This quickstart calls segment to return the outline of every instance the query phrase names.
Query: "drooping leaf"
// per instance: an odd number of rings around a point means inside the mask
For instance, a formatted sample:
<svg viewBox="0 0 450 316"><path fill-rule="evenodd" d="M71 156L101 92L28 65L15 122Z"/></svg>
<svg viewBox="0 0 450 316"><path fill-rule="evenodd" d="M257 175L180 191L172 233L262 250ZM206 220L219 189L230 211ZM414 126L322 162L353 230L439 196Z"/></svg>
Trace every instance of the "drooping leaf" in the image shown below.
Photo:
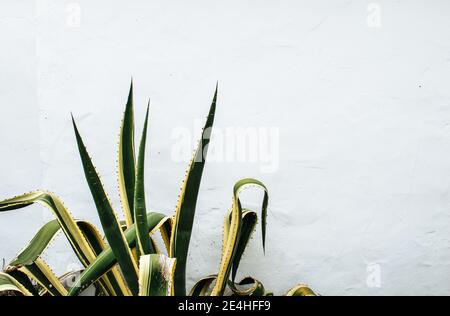
<svg viewBox="0 0 450 316"><path fill-rule="evenodd" d="M147 109L144 125L139 149L137 166L134 195L134 220L136 229L138 248L141 255L145 255L155 253L155 250L150 241L148 234L148 228L145 197L144 172L146 138L149 110L148 106Z"/></svg>
<svg viewBox="0 0 450 316"><path fill-rule="evenodd" d="M262 296L266 294L264 287L261 282L251 277L247 277L236 283L230 279L227 283L232 295L237 296ZM189 294L189 296L205 296L210 295L215 281L217 280L217 275L211 275L201 279L194 285Z"/></svg>
<svg viewBox="0 0 450 316"><path fill-rule="evenodd" d="M175 272L175 295L186 296L186 265L189 246L194 219L197 200L202 175L205 163L207 151L214 119L217 96L217 85L207 119L202 133L202 137L188 168L179 197L175 213L174 226L171 237L170 252L170 256L177 259L177 268Z"/></svg>
<svg viewBox="0 0 450 316"><path fill-rule="evenodd" d="M0 292L9 291L15 291L20 293L25 296L32 296L32 295L27 289L11 276L5 273L1 272L0 273Z"/></svg>
<svg viewBox="0 0 450 316"><path fill-rule="evenodd" d="M263 189L264 195L261 212L262 214L262 232L263 250L265 247L266 222L268 199L268 192L263 183L255 179L247 178L239 181L235 184L233 191L233 201L232 206L224 221L224 238L222 250L222 256L216 283L212 291L211 295L215 296L222 295L228 281L233 261L236 255L238 246L239 239L241 235L242 223L242 208L239 196L241 191L246 188L251 186L255 186Z"/></svg>
<svg viewBox="0 0 450 316"><path fill-rule="evenodd" d="M167 257L167 256L159 254L152 254L148 255L140 256L140 268L139 281L140 287L139 296L169 296L173 295L173 280L176 263L176 259Z"/></svg>
<svg viewBox="0 0 450 316"><path fill-rule="evenodd" d="M30 242L27 247L24 248L10 264L11 266L22 265L28 265L34 263L35 261L42 253L47 247L50 242L61 228L58 220L52 220L44 225L33 238Z"/></svg>
<svg viewBox="0 0 450 316"><path fill-rule="evenodd" d="M246 277L239 282L237 283L230 281L228 283L234 295L239 296L264 296L265 294L265 289L262 283L259 281L251 277Z"/></svg>
<svg viewBox="0 0 450 316"><path fill-rule="evenodd" d="M294 287L287 292L286 296L316 296L316 295L307 285L301 284Z"/></svg>
<svg viewBox="0 0 450 316"><path fill-rule="evenodd" d="M72 116L72 120L79 151L86 179L96 206L99 217L107 240L112 249L120 267L124 277L132 294L136 295L138 292L138 272L136 263L130 249L127 244L122 230L117 217L105 192L102 184L85 146L77 128L75 121Z"/></svg>
<svg viewBox="0 0 450 316"><path fill-rule="evenodd" d="M119 141L118 162L118 181L122 207L124 213L127 226L128 227L132 225L134 220L134 200L135 178L135 157L134 134L134 120L133 97L133 83L131 83L128 98L120 131Z"/></svg>
<svg viewBox="0 0 450 316"><path fill-rule="evenodd" d="M247 210L243 210L242 219L242 224L241 231L238 242L235 255L233 259L232 268L232 280L234 283L240 261L247 245L255 228L257 221L257 216L256 212Z"/></svg>
<svg viewBox="0 0 450 316"><path fill-rule="evenodd" d="M15 267L28 266L34 264L57 234L62 229L57 219L44 224L38 232L24 249L9 263L9 267ZM75 220L76 224L86 239L87 242L96 255L102 251L102 249L105 245L100 235L96 229L91 223L85 221ZM108 277L101 280L102 286L110 295L120 295L124 291L128 291L127 288L123 282L120 274L117 269L113 269Z"/></svg>
<svg viewBox="0 0 450 316"><path fill-rule="evenodd" d="M192 288L189 294L189 296L207 296L213 282L217 279L217 275L211 275L206 277L205 277L196 282L194 286Z"/></svg>
<svg viewBox="0 0 450 316"><path fill-rule="evenodd" d="M42 191L36 191L28 193L9 199L0 202L0 212L18 209L37 203L49 208L53 213L57 219L62 229L78 257L85 267L95 260L95 254L81 231L72 216L59 198L53 193ZM46 235L49 232L45 232Z"/></svg>
<svg viewBox="0 0 450 316"><path fill-rule="evenodd" d="M25 271L29 276L37 281L53 295L63 295L67 294L67 291L63 290L56 277L47 265L43 261L39 259L43 252L48 246L51 241L56 235L61 228L58 220L54 220L45 224L38 232L29 243L17 256L9 265L10 269L16 267L20 270ZM77 225L80 226L80 221L76 221Z"/></svg>

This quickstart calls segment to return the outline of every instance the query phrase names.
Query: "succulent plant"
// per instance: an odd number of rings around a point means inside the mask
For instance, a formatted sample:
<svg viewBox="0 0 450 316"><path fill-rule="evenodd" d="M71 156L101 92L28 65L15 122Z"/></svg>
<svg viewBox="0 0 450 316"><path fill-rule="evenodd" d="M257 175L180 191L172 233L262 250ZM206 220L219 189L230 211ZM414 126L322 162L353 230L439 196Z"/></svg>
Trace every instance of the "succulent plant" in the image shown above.
<svg viewBox="0 0 450 316"><path fill-rule="evenodd" d="M37 203L49 208L56 218L43 226L30 242L0 274L0 293L11 295L33 295L72 296L87 292L87 288L94 289L93 294L125 296L134 295L148 296L186 295L186 266L198 195L216 109L217 85L200 140L188 167L180 192L174 216L148 210L146 206L144 182L145 149L149 110L148 105L136 160L134 136L133 85L131 85L120 131L118 158L118 179L121 205L125 221L120 220L110 201L89 155L73 117L72 122L86 180L90 189L105 236L91 223L74 218L56 194L42 190L31 192L0 202L0 212L15 210ZM257 211L241 208L240 192L248 187L256 187L265 191L261 209L262 244L264 249L266 236L266 221L268 202L268 191L263 183L255 179L246 178L239 181L234 185L232 206L225 217L222 253L218 274L200 279L188 293L195 296L208 295L270 295L259 281L249 276L239 282L235 280L240 261L257 223ZM58 277L43 259L42 254L59 231L64 233L72 249L84 267L78 274L70 272ZM299 285L290 290L286 295L315 295L306 285ZM162 237L163 245L159 245L154 236L159 232ZM74 282L65 282L69 278L74 277Z"/></svg>

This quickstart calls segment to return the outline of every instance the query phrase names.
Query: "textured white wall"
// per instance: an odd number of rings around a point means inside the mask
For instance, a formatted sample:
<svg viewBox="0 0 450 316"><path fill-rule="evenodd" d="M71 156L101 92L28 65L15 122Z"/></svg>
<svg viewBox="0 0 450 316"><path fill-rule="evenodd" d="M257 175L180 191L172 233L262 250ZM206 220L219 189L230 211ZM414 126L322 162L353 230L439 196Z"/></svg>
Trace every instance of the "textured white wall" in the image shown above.
<svg viewBox="0 0 450 316"><path fill-rule="evenodd" d="M189 282L218 270L223 216L231 201L232 184L241 177L252 176L265 181L270 191L267 252L264 257L260 245L259 229L242 263L241 274L250 274L262 281L267 288L280 294L298 282L305 282L324 295L450 294L450 88L450 3L446 1L206 1L31 1L3 0L0 5L0 175L0 199L42 187L57 192L76 217L99 222L84 179L69 118L70 110L74 113L85 141L115 205L119 207L115 176L118 130L131 75L134 79L137 123L140 130L148 96L152 100L146 175L149 208L172 213L187 163L172 161L173 128L186 127L194 133L194 120L205 117L216 80L220 82L216 126L221 129L231 126L279 128L279 168L273 173L262 173L259 163L219 162L207 164L200 193L188 268ZM11 259L50 216L43 208L35 207L0 215L0 258ZM74 259L65 250L67 245L61 237L45 256L60 274Z"/></svg>

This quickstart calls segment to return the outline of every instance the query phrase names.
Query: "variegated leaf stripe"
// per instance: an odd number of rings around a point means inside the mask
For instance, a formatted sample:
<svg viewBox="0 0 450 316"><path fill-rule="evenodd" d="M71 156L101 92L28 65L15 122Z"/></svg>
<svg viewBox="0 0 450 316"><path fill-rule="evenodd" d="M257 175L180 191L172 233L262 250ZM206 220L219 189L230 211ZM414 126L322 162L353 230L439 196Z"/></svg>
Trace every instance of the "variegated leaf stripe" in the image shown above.
<svg viewBox="0 0 450 316"><path fill-rule="evenodd" d="M152 244L148 235L148 225L146 213L145 191L144 178L145 149L146 145L146 137L149 111L149 107L148 105L139 149L136 171L136 175L134 195L134 220L136 229L138 249L141 256L147 254L156 253L155 249Z"/></svg>
<svg viewBox="0 0 450 316"><path fill-rule="evenodd" d="M7 267L4 272L11 276L12 277L23 286L34 296L40 296L39 291L36 287L32 282L28 275L27 275L21 271L18 270L17 267Z"/></svg>
<svg viewBox="0 0 450 316"><path fill-rule="evenodd" d="M242 224L241 231L239 235L238 242L235 255L232 262L232 275L231 279L234 283L235 280L240 261L251 237L256 226L257 222L257 214L256 212L244 209L242 213Z"/></svg>
<svg viewBox="0 0 450 316"><path fill-rule="evenodd" d="M208 292L211 288L211 285L216 281L217 277L216 273L215 275L210 275L201 279L195 283L195 284L192 288L189 294L189 296L206 296L210 293Z"/></svg>
<svg viewBox="0 0 450 316"><path fill-rule="evenodd" d="M124 280L122 275L119 270L118 266L116 264L108 273L98 280L100 284L104 291L111 295L120 296L124 295L129 297L131 293ZM107 247L102 236L94 225L89 222L85 221L78 221L77 219L77 224L80 228L87 240L97 256Z"/></svg>
<svg viewBox="0 0 450 316"><path fill-rule="evenodd" d="M113 251L128 286L132 294L136 295L138 292L138 270L137 263L130 249L127 244L117 216L104 189L103 185L88 153L73 117L72 121L78 147L79 152L83 167L86 180L90 189L106 238Z"/></svg>
<svg viewBox="0 0 450 316"><path fill-rule="evenodd" d="M139 296L169 296L173 295L173 280L176 263L176 259L159 254L152 254L148 255L140 256L140 268L139 281L140 287Z"/></svg>
<svg viewBox="0 0 450 316"><path fill-rule="evenodd" d="M214 120L217 96L217 84L216 88L207 119L202 132L202 136L191 160L185 176L175 211L174 228L171 235L170 250L170 256L177 259L177 268L175 272L175 295L186 295L186 266L189 246L192 230L198 194L206 157Z"/></svg>
<svg viewBox="0 0 450 316"><path fill-rule="evenodd" d="M233 295L240 296L262 296L266 294L263 284L259 281L251 277L247 277L236 283L230 280L227 283ZM205 296L209 295L212 289L213 284L217 279L217 275L211 275L201 279L194 285L189 294L191 296Z"/></svg>
<svg viewBox="0 0 450 316"><path fill-rule="evenodd" d="M107 247L104 251L102 251L94 262L83 271L75 285L69 290L69 295L72 296L76 295L89 286L104 274L110 270L117 262L117 261L111 248ZM171 218L159 213L151 212L147 214L147 218L149 226L149 235L153 234L158 230L167 225L169 225ZM136 246L136 233L135 226L134 224L126 230L124 234L129 247L132 249Z"/></svg>
<svg viewBox="0 0 450 316"><path fill-rule="evenodd" d="M294 287L287 292L286 296L316 296L316 295L307 285L301 284Z"/></svg>
<svg viewBox="0 0 450 316"><path fill-rule="evenodd" d="M15 279L11 276L5 273L1 272L0 273L0 292L7 291L16 291L26 296L32 296L32 294L21 284Z"/></svg>
<svg viewBox="0 0 450 316"><path fill-rule="evenodd" d="M228 284L234 295L241 296L264 296L265 294L265 289L262 283L252 277L245 277L245 278L240 281L241 282L236 283L232 281L229 281Z"/></svg>
<svg viewBox="0 0 450 316"><path fill-rule="evenodd" d="M59 229L62 229L74 251L84 266L88 265L95 260L96 256L94 250L86 237L87 229L91 230L93 234L97 234L97 239L101 239L97 230L87 222L74 220L72 216L59 198L55 194L44 191L36 191L6 200L0 202L0 212L18 209L37 203L49 208L57 219L44 225L33 239L28 246L24 248L17 257L10 265L24 265L33 263L36 258L42 253L53 238ZM122 291L128 291L117 269L113 273ZM86 230L80 230L79 223L85 223ZM111 294L115 294L113 288L109 284L108 289Z"/></svg>
<svg viewBox="0 0 450 316"><path fill-rule="evenodd" d="M32 264L21 266L18 269L36 281L53 296L66 296L68 292L58 278L43 259L37 258Z"/></svg>
<svg viewBox="0 0 450 316"><path fill-rule="evenodd" d="M37 203L49 208L53 213L58 221L61 228L67 237L76 254L84 266L87 266L95 260L95 254L70 213L65 207L60 199L55 194L44 191L37 191L28 193L9 199L0 202L0 212L22 208L32 204Z"/></svg>
<svg viewBox="0 0 450 316"><path fill-rule="evenodd" d="M247 187L252 186L261 187L264 191L264 196L262 206L262 232L263 250L265 247L266 222L268 199L268 193L267 189L263 183L255 179L248 178L238 181L235 185L233 191L233 200L232 207L229 214L228 213L225 219L224 230L224 245L222 253L221 263L219 269L217 280L211 295L215 296L222 295L228 281L229 276L234 256L235 256L241 230L242 220L242 207L239 198L240 192Z"/></svg>
<svg viewBox="0 0 450 316"><path fill-rule="evenodd" d="M131 83L127 102L121 126L119 138L118 163L118 186L121 200L122 210L124 214L127 227L130 227L134 221L134 200L135 178L135 156L134 133L134 120L133 97L133 84Z"/></svg>

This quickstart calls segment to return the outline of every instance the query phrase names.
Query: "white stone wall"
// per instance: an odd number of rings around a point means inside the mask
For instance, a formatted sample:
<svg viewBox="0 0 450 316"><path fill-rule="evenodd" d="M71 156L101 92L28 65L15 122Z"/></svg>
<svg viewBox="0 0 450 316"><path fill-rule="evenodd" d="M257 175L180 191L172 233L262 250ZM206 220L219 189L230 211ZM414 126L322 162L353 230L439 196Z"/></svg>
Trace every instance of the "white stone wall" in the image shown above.
<svg viewBox="0 0 450 316"><path fill-rule="evenodd" d="M216 129L226 135L229 127L271 130L270 156L258 155L256 161L212 161L206 166L199 197L188 268L189 282L218 271L223 217L230 204L232 186L239 177L255 177L267 184L270 194L266 255L261 250L260 227L242 262L240 275L251 274L279 295L298 282L306 283L324 295L450 294L450 36L449 1L188 1L42 1L3 0L0 5L0 199L42 187L58 193L75 216L99 223L81 167L70 121L70 111L74 113L83 137L115 206L119 209L116 179L116 155L119 126L131 76L134 80L138 135L148 98L152 98L146 174L148 207L168 213L173 212L187 162L173 158L176 131L185 130L198 136L198 121L206 116L216 80L220 82ZM0 259L10 260L51 216L47 211L35 206L23 210L0 214ZM73 266L75 261L61 235L44 256L59 274ZM268 158L273 168L265 168ZM250 205L258 201L250 195ZM258 142L269 139L260 135Z"/></svg>

